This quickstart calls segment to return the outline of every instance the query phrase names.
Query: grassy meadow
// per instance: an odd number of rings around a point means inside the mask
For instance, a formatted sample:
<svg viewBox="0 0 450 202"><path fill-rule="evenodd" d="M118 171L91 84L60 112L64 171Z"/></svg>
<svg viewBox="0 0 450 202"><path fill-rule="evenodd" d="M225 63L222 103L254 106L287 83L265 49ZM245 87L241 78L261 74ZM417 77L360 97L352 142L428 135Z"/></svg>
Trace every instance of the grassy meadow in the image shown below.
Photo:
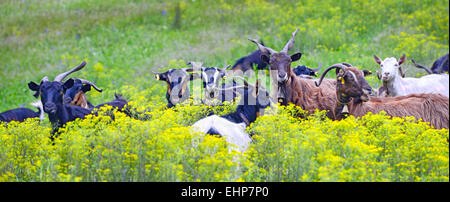
<svg viewBox="0 0 450 202"><path fill-rule="evenodd" d="M304 56L291 67L301 64L316 68L320 61L325 67L340 62L347 62L357 67L375 72L378 67L371 56L375 54L381 58L407 56L403 69L407 69L407 76L417 77L426 73L422 70L416 70L410 59L429 66L439 57L449 52L449 2L445 0L378 0L374 1L358 0L301 0L217 0L151 1L99 0L3 0L0 4L0 112L25 105L36 100L26 84L31 81L38 82L46 75L51 79L58 74L86 61L88 66L71 76L90 80L103 89L102 93L90 91L87 98L95 105L112 100L115 93L122 93L139 112L149 108L147 121L131 119L119 114L114 122L106 116L90 117L67 124L53 145L49 138L51 127L47 119L40 123L36 120L0 126L0 181L291 181L449 181L449 129L436 130L410 117L389 119L383 114L365 116L361 119L350 118L340 121L327 120L321 111L305 119L296 118L296 114L303 113L300 109L290 106L261 117L247 129L255 139L246 153L228 152L224 139L192 133L189 126L212 111L221 115L234 110L235 106L214 107L183 105L165 111L166 84L155 79L152 72L185 67L187 61L201 61L207 66L225 66L256 50L256 46L248 38L260 39L269 47L280 51L295 29L299 28L291 53L300 51ZM382 83L373 75L366 78L372 87L379 87Z"/></svg>

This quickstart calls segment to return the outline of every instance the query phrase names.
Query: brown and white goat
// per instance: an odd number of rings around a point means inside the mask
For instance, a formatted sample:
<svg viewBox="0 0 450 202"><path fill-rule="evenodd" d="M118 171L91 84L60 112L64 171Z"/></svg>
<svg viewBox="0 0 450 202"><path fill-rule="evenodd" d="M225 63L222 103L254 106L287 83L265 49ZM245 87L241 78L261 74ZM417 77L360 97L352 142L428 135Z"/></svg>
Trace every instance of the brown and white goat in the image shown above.
<svg viewBox="0 0 450 202"><path fill-rule="evenodd" d="M332 119L334 119L333 112L336 101L335 92L336 81L333 79L326 79L321 87L316 87L313 79L302 78L297 76L291 69L291 63L300 59L302 54L298 52L290 56L288 55L288 51L292 48L295 41L294 38L298 31L298 28L292 35L292 37L280 52L278 52L261 44L257 41L253 39L248 39L255 43L262 52L261 60L269 64L270 68L270 74L272 82L272 91L277 93L271 96L282 105L286 105L291 102L312 114L316 109L323 110L327 110L327 116Z"/></svg>
<svg viewBox="0 0 450 202"><path fill-rule="evenodd" d="M361 117L370 112L375 114L384 111L390 116L395 117L400 117L413 116L417 119L421 119L426 122L429 122L431 126L438 129L445 128L449 128L449 99L441 94L412 94L404 96L380 98L368 97L371 93L372 89L364 78L365 72L355 67L350 67L340 64L335 64L328 68L323 74L321 80L331 69L336 69L337 80L336 85L336 91L337 103L335 106L335 116L339 119L343 118L347 113L356 117Z"/></svg>

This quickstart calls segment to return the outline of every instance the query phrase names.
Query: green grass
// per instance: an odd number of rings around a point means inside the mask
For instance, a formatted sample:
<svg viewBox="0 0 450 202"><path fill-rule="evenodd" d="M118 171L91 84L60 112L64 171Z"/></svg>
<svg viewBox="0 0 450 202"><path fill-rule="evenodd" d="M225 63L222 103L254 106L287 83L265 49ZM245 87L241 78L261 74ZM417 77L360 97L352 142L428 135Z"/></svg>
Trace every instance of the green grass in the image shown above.
<svg viewBox="0 0 450 202"><path fill-rule="evenodd" d="M51 78L57 74L79 64L83 60L87 60L88 64L82 72L72 75L92 80L105 90L104 96L92 98L98 103L112 99L112 94L125 84L137 86L142 90L154 84L162 88L166 85L154 80L151 74L151 70L166 68L171 60L201 61L210 66L221 66L225 63L232 64L239 58L255 50L256 46L246 38L262 39L268 46L278 50L284 45L295 28L301 28L292 51L299 51L303 53L302 59L292 65L304 64L315 68L320 61L325 66L344 61L365 69L376 70L377 66L371 55L376 54L383 58L392 56L399 57L405 52L409 58L404 68L409 69L408 76L415 76L419 72L414 69L409 59L412 57L424 64L429 65L440 56L448 52L448 1L376 1L372 2L358 1L180 1L181 19L179 27L174 26L176 1L163 2L159 1L125 1L121 0L107 1L86 0L48 1L1 1L0 6L0 35L2 39L0 43L0 98L2 111L33 101L32 93L26 85L31 81L38 82L42 77L47 75ZM104 64L104 72L96 72L92 67L98 63ZM376 88L381 84L373 78L368 78L370 84ZM158 96L163 100L164 94L153 94ZM137 83L136 78L143 82Z"/></svg>

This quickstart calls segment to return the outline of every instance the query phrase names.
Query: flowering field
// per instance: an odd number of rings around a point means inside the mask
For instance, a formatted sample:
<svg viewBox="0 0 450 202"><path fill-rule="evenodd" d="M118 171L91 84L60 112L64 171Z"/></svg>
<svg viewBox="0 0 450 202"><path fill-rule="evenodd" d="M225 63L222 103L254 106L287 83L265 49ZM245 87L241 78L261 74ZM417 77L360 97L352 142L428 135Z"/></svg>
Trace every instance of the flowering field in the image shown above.
<svg viewBox="0 0 450 202"><path fill-rule="evenodd" d="M190 125L213 112L219 115L234 111L235 106L211 107L185 104L165 110L166 83L155 80L151 72L186 67L186 61L203 61L206 65L222 67L224 63L230 64L258 48L246 38L261 39L270 47L280 50L294 29L300 28L292 51L300 51L304 56L291 66L304 65L316 67L319 61L326 66L340 62L348 62L360 68L375 71L378 67L371 55L399 58L404 52L409 57L404 66L408 76L424 75L423 71L414 69L410 58L430 66L435 59L449 52L449 2L444 0L404 1L400 0L284 1L255 0L239 1L132 1L116 0L18 1L0 1L0 97L0 112L25 105L35 100L27 86L30 81L38 82L43 76L53 77L85 60L88 66L72 76L90 80L103 89L102 93L91 91L87 94L90 101L97 104L112 100L114 93L121 93L140 114L136 120L117 112L113 121L107 116L95 116L69 123L54 142L49 139L51 127L47 117L45 121L32 120L0 126L0 181L271 181L449 181L449 129L436 130L412 117L391 119L383 114L369 114L360 119L350 117L341 121L332 121L324 117L324 112L318 112L306 118L297 118L304 111L294 106L269 109L246 129L254 138L249 150L244 153L230 152L223 138L203 135L192 131ZM374 89L382 84L374 76L368 76L367 80ZM177 6L182 14L176 17Z"/></svg>

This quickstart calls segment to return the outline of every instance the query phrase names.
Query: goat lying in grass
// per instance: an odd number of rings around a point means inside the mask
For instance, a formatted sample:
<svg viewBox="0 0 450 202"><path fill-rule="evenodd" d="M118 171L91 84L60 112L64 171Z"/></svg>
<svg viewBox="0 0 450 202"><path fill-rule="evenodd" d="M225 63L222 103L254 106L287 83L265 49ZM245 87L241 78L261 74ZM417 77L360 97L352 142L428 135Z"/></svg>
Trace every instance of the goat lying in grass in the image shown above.
<svg viewBox="0 0 450 202"><path fill-rule="evenodd" d="M372 91L372 89L364 78L365 72L351 66L349 67L342 64L335 64L327 69L322 75L317 85L320 85L321 81L330 70L335 69L337 77L336 90L337 103L335 107L335 111L337 119L342 119L348 114L357 117L361 117L370 112L375 114L384 111L390 116L395 117L413 116L417 119L421 119L426 122L429 122L433 127L438 129L445 128L449 128L449 98L439 94L412 94L405 96L379 98L369 97Z"/></svg>
<svg viewBox="0 0 450 202"><path fill-rule="evenodd" d="M39 117L41 121L44 119L44 113L42 103L39 101L37 101L29 104L34 107L35 107L39 110L36 112L28 108L20 108L8 110L2 113L0 113L0 122L8 123L12 121L22 122L29 118L35 118Z"/></svg>
<svg viewBox="0 0 450 202"><path fill-rule="evenodd" d="M375 54L374 57L375 61L380 65L381 69L381 75L377 73L378 78L383 81L383 85L386 91L386 94L394 97L407 95L415 93L438 93L443 95L449 98L449 74L434 74L428 75L418 78L413 78L409 77L403 78L398 73L402 74L401 68L401 64L406 60L406 56L404 55L398 60L392 57L386 59L382 62Z"/></svg>
<svg viewBox="0 0 450 202"><path fill-rule="evenodd" d="M218 135L225 138L227 142L236 146L237 151L245 151L251 142L250 136L245 132L245 128L255 121L257 117L261 114L261 112L271 104L269 95L265 89L261 86L261 82L257 80L256 86L250 86L245 81L245 86L230 87L234 89L241 89L243 92L239 103L235 112L222 116L212 115L200 120L193 124L194 130L204 133L214 135Z"/></svg>

